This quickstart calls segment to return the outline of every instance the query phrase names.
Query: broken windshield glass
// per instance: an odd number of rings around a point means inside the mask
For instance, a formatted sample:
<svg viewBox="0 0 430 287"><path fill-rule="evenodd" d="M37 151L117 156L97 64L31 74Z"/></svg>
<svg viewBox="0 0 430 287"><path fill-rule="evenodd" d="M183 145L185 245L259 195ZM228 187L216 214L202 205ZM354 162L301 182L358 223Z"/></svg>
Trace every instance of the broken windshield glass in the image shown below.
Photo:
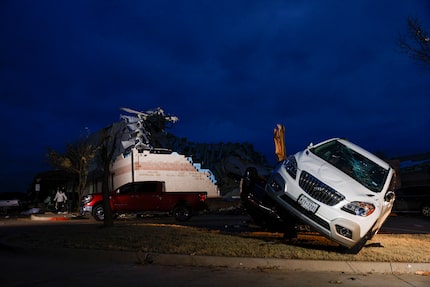
<svg viewBox="0 0 430 287"><path fill-rule="evenodd" d="M374 192L380 192L382 189L388 175L388 171L376 163L370 160L361 154L353 150L336 140L329 142L322 145L311 149L314 154L323 159L345 173L370 190Z"/></svg>

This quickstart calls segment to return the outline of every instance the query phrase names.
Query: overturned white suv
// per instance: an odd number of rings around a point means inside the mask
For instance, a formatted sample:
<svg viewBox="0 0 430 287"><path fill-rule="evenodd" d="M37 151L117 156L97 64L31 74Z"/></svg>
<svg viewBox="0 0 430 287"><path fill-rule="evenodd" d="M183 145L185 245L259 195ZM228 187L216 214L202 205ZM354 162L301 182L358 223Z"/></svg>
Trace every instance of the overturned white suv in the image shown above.
<svg viewBox="0 0 430 287"><path fill-rule="evenodd" d="M300 222L306 224L323 235L345 247L348 253L358 253L369 239L376 234L390 213L395 199L394 189L395 185L395 171L389 164L358 146L344 139L334 138L315 145L311 144L303 151L297 153L280 162L273 171L265 184L265 194L267 198L255 205L256 197L249 195L249 190L244 197L255 206L263 207L273 219L273 213L285 223L290 220L285 214L291 215Z"/></svg>

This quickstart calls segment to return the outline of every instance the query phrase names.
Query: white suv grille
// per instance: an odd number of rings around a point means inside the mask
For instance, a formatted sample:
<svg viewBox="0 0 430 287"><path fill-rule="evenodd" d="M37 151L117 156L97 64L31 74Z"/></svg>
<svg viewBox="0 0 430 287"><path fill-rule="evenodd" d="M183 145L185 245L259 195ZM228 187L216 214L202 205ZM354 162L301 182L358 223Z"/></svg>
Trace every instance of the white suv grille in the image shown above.
<svg viewBox="0 0 430 287"><path fill-rule="evenodd" d="M300 176L299 183L300 187L308 194L313 198L321 202L330 206L333 206L346 198L341 194L332 188L322 182L310 174L305 171L302 171Z"/></svg>

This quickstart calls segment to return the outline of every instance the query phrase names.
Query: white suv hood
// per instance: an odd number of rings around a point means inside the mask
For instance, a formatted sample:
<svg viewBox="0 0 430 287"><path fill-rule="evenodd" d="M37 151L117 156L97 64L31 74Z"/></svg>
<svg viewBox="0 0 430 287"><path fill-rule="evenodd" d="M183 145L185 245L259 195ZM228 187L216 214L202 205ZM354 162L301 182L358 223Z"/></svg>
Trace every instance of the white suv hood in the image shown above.
<svg viewBox="0 0 430 287"><path fill-rule="evenodd" d="M375 196L379 193L372 192L368 189L346 174L312 153L310 152L300 152L295 155L299 172L300 171L306 171L318 179L346 197L349 201L362 199L363 197L367 198ZM298 181L300 176L299 174L297 179Z"/></svg>

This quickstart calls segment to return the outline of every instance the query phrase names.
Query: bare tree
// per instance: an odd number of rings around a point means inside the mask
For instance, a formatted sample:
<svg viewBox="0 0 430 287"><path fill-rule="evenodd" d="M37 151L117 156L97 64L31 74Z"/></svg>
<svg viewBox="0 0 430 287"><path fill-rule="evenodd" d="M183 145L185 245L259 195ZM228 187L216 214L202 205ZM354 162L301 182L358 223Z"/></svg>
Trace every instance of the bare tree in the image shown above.
<svg viewBox="0 0 430 287"><path fill-rule="evenodd" d="M406 53L410 57L427 65L430 65L430 37L427 31L423 30L422 26L417 19L408 18L407 21L408 30L406 36L400 35L398 40L398 44L402 52Z"/></svg>
<svg viewBox="0 0 430 287"><path fill-rule="evenodd" d="M88 143L85 138L81 138L74 143L67 144L65 152L62 154L52 149L48 149L48 153L47 157L49 162L53 167L58 168L77 175L77 184L78 204L80 203L87 183L88 175L89 164L93 159L96 154L97 147L94 146Z"/></svg>

